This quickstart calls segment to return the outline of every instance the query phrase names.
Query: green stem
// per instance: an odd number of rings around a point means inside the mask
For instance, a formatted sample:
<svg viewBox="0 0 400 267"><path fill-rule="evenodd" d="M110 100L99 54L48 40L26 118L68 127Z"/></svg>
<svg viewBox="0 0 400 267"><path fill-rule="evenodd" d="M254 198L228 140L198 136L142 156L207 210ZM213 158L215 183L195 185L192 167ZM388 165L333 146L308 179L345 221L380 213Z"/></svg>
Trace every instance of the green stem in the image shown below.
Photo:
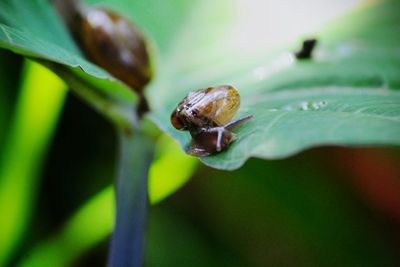
<svg viewBox="0 0 400 267"><path fill-rule="evenodd" d="M148 204L148 175L149 167L153 159L154 149L154 143L145 136L139 129L132 134L120 131L119 135L120 139L120 152L118 176L116 184L116 220L111 242L111 246L108 266L113 267L139 267L143 265L144 245Z"/></svg>
<svg viewBox="0 0 400 267"><path fill-rule="evenodd" d="M103 115L120 128L134 128L138 125L138 120L134 110L136 104L138 100L135 95L113 95L111 91L104 91L93 82L89 82L87 79L79 76L79 72L75 72L72 68L62 66L46 61L39 61L40 63L45 65L53 71L66 82L74 93L85 101L97 111Z"/></svg>

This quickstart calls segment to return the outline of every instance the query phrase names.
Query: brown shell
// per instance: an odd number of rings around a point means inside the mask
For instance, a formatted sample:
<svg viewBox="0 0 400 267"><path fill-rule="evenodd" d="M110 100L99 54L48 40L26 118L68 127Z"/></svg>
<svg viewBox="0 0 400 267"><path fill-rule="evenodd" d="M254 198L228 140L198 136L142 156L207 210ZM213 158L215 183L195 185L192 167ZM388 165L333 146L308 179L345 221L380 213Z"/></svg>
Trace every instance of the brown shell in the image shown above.
<svg viewBox="0 0 400 267"><path fill-rule="evenodd" d="M114 76L124 82L136 91L140 93L152 77L152 73L150 63L148 50L146 46L145 39L142 35L132 24L132 23L123 17L111 11L99 8L86 8L82 13L80 28L75 32L83 50L91 61L108 71Z"/></svg>
<svg viewBox="0 0 400 267"><path fill-rule="evenodd" d="M228 84L215 87L211 87L193 92L189 93L173 112L171 116L171 122L175 128L184 130L189 129L213 127L222 126L230 122L235 115L240 105L240 96L236 89Z"/></svg>

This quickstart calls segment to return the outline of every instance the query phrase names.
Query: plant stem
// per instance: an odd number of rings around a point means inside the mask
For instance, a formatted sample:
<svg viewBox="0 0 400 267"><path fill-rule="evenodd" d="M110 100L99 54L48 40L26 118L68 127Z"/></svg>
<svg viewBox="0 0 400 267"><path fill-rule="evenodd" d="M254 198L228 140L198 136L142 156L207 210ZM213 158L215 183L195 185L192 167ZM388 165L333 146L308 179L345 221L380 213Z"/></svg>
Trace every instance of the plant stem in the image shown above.
<svg viewBox="0 0 400 267"><path fill-rule="evenodd" d="M128 133L125 131L119 131L120 145L120 152L118 176L116 184L116 220L114 230L112 237L108 267L140 267L143 265L144 249L148 203L148 173L149 167L153 159L154 149L154 143L147 137L137 129L134 133Z"/></svg>

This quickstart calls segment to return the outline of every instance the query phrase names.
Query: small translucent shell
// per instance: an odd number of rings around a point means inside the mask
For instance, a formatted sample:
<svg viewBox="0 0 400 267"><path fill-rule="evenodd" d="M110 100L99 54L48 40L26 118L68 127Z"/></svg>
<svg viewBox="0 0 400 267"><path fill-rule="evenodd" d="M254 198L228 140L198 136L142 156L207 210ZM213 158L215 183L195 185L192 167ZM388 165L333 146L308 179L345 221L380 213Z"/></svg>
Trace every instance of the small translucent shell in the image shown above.
<svg viewBox="0 0 400 267"><path fill-rule="evenodd" d="M177 130L187 130L190 132L192 139L191 143L187 150L188 154L199 157L208 156L222 151L228 148L229 146L236 138L235 134L230 131L234 128L251 119L251 115L232 121L240 105L240 96L237 90L233 87L229 85L220 85L222 86L210 87L189 93L178 105L171 114L171 123Z"/></svg>
<svg viewBox="0 0 400 267"><path fill-rule="evenodd" d="M194 130L200 127L211 127L222 126L230 122L235 115L240 105L240 96L237 90L233 87L229 85L223 85L215 87L210 87L192 92L188 94L173 112L171 116L171 122L174 127L181 130Z"/></svg>
<svg viewBox="0 0 400 267"><path fill-rule="evenodd" d="M222 126L230 122L236 113L240 105L240 95L234 87L227 85L221 85L223 86L211 87L193 93L188 96L188 106L190 106L189 110L195 110L199 111L202 116L209 118L218 126Z"/></svg>

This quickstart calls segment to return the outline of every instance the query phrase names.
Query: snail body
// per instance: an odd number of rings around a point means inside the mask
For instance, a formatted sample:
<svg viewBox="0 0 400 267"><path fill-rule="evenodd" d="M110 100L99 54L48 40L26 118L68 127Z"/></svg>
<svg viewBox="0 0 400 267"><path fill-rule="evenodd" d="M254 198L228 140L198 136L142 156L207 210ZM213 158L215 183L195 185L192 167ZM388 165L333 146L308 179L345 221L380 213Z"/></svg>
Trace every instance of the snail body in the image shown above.
<svg viewBox="0 0 400 267"><path fill-rule="evenodd" d="M210 87L189 93L178 105L171 115L171 123L176 129L190 132L192 139L192 144L187 153L196 156L207 156L226 149L235 138L235 135L230 131L235 127L252 118L252 116L248 116L238 120L231 121L239 108L240 104L240 96L236 89L228 84L215 87Z"/></svg>

